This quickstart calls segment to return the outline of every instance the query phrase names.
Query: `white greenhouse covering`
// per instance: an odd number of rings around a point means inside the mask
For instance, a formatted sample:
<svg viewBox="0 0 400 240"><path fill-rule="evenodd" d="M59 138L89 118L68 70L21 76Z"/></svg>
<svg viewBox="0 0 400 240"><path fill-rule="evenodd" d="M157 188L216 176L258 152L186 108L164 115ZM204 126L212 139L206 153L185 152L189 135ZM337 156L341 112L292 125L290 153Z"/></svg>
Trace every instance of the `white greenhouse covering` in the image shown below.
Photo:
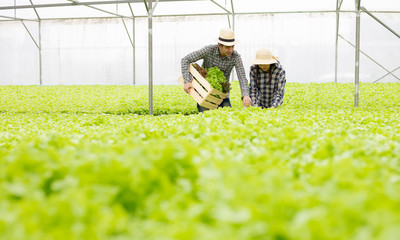
<svg viewBox="0 0 400 240"><path fill-rule="evenodd" d="M287 82L355 82L356 18L357 3L371 14L361 11L360 30L360 58L359 80L366 82L393 82L400 81L400 38L400 0L323 0L283 0L279 1L263 0L163 0L152 0L152 28L149 35L149 15L147 9L150 0L90 0L1 0L0 5L0 85L110 84L149 84L149 78L153 84L178 84L176 80L180 75L180 60L187 54L209 44L213 44L221 28L231 27L235 30L236 37L240 42L235 47L242 57L247 74L257 49L263 47L271 48L278 56L287 73ZM151 62L153 70L149 73ZM154 60L149 61L150 54ZM378 18L381 23L372 17ZM150 45L149 36L152 36Z"/></svg>

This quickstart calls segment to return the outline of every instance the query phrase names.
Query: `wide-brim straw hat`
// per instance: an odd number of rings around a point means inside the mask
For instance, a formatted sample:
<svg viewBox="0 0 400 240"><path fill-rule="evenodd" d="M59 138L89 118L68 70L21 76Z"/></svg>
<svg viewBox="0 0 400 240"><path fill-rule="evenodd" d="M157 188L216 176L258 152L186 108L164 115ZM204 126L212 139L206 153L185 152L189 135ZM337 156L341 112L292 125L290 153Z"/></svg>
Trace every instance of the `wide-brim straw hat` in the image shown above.
<svg viewBox="0 0 400 240"><path fill-rule="evenodd" d="M256 55L256 59L252 61L252 64L259 64L263 65L263 64L267 65L268 64L272 64L277 63L277 57L273 56L272 51L269 49L262 48L262 49L257 50Z"/></svg>
<svg viewBox="0 0 400 240"><path fill-rule="evenodd" d="M216 41L221 44L227 46L232 46L238 43L239 43L239 41L235 39L235 36L233 30L229 29L221 29L220 32L219 37Z"/></svg>

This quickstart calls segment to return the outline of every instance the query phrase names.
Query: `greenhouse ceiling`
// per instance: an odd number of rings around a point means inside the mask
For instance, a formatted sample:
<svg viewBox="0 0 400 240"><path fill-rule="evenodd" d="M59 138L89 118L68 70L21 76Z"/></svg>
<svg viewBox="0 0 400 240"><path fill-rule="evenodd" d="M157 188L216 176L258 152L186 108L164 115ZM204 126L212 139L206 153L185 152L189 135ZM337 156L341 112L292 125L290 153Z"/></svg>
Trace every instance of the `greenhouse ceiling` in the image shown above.
<svg viewBox="0 0 400 240"><path fill-rule="evenodd" d="M34 20L84 18L128 17L127 18L148 16L147 9L149 0L2 0L0 3L0 21L15 20ZM248 14L273 13L308 12L333 12L338 10L336 6L340 6L339 11L354 11L355 7L355 1L353 0L286 0L277 1L269 0L157 0L153 0L153 17L165 16L206 15L214 14L219 15ZM370 11L383 12L400 12L400 2L397 0L362 0L361 5L365 7Z"/></svg>

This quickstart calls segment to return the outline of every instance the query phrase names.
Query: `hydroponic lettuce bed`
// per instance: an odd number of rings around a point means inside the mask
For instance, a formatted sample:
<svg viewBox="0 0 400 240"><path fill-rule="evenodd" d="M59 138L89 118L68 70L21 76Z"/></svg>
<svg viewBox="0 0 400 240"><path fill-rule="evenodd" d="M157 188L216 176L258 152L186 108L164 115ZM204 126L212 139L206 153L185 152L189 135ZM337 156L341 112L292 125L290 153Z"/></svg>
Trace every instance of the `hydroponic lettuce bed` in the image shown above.
<svg viewBox="0 0 400 240"><path fill-rule="evenodd" d="M0 239L141 239L148 240L197 239L201 240L226 239L367 239L396 240L400 238L400 84L360 84L360 108L353 108L353 84L287 84L284 106L273 110L240 107L239 85L235 81L231 96L234 107L197 114L194 100L178 86L156 86L154 90L154 111L157 116L146 115L148 106L146 86L0 86Z"/></svg>

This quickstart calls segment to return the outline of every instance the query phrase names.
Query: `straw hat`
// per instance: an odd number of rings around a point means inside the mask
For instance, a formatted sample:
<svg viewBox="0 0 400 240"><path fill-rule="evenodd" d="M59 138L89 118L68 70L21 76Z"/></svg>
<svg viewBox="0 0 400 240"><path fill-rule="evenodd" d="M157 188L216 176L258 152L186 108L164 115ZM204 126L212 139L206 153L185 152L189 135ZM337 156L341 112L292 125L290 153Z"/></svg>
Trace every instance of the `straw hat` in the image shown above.
<svg viewBox="0 0 400 240"><path fill-rule="evenodd" d="M223 45L228 46L232 46L239 42L236 40L235 39L234 32L230 29L222 29L220 30L219 39L218 37L217 42Z"/></svg>
<svg viewBox="0 0 400 240"><path fill-rule="evenodd" d="M277 63L277 58L274 56L273 55L271 50L270 49L266 49L262 48L262 49L257 50L256 54L256 58L253 62L252 60L252 64L272 64Z"/></svg>

